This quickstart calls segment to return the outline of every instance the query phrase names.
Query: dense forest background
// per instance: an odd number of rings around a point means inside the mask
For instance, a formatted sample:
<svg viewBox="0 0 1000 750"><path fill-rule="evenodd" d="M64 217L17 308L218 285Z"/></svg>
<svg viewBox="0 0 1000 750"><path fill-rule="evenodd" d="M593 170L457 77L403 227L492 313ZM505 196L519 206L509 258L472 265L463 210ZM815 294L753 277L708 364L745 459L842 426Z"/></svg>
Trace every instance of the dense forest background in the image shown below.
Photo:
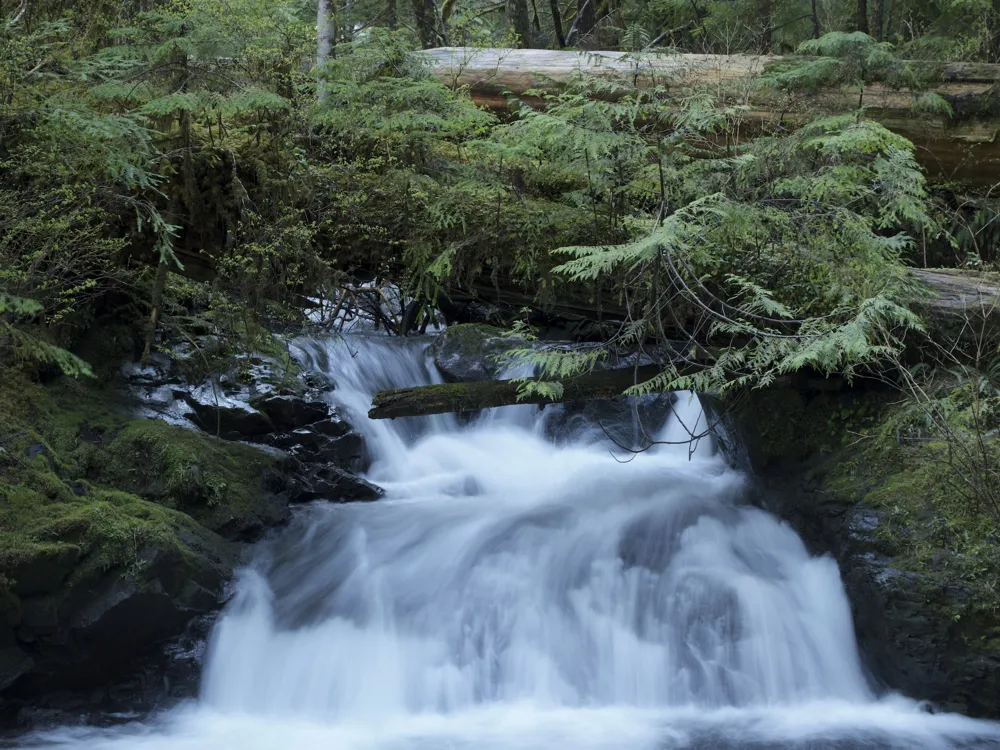
<svg viewBox="0 0 1000 750"><path fill-rule="evenodd" d="M998 61L997 10L989 3L698 2L446 3L213 1L68 3L27 0L0 4L0 297L4 359L53 363L69 373L88 369L65 351L102 314L167 328L185 325L193 305L236 337L250 338L268 306L336 292L345 281L388 278L421 300L485 279L527 287L540 306L569 291L618 299L630 284L630 325L617 336L626 345L660 329L667 314L662 291L679 288L678 275L737 308L704 324L760 345L742 349L712 380L749 376L752 381L811 361L843 369L881 354L914 319L899 305L900 263L991 264L994 210L989 194L952 185L928 192L909 143L866 118L862 91L873 82L913 93L913 116L949 116L949 103L924 91L929 81L908 60ZM764 83L779 92L838 87L861 92L858 112L838 112L799 131L777 127L748 139L750 82L730 90L665 86L649 91L580 79L539 108L516 102L504 113L488 112L426 74L414 48L444 45L623 49L641 54L805 52L804 62L774 72ZM840 259L817 274L817 259L832 246ZM620 250L598 257L584 248L611 244ZM666 244L684 257L664 263ZM668 327L690 330L692 321L675 319ZM759 334L777 325L785 338ZM878 335L860 331L877 318Z"/></svg>

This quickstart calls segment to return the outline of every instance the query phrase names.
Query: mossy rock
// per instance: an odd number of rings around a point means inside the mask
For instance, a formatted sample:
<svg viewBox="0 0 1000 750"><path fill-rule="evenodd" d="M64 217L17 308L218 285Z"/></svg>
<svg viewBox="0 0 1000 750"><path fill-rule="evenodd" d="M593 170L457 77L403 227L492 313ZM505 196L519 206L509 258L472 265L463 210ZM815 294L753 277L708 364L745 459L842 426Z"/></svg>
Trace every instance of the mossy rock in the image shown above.
<svg viewBox="0 0 1000 750"><path fill-rule="evenodd" d="M431 351L435 364L447 382L467 382L494 379L503 370L502 355L511 350L524 347L525 343L521 340L502 336L501 329L483 324L470 323L451 326L439 335L432 344Z"/></svg>
<svg viewBox="0 0 1000 750"><path fill-rule="evenodd" d="M166 638L179 634L193 617L214 610L243 548L231 540L254 538L287 515L287 503L268 492L264 477L274 469L275 459L261 451L154 420L131 420L111 395L95 384L59 379L45 388L12 371L0 372L0 648L9 692L26 697L43 690L89 686L128 666L131 659Z"/></svg>
<svg viewBox="0 0 1000 750"><path fill-rule="evenodd" d="M884 686L948 709L979 716L1000 717L1000 550L996 522L988 513L956 494L945 444L938 440L901 441L896 434L906 411L897 393L860 388L822 394L778 389L750 394L731 419L748 444L746 454L761 487L760 502L793 525L814 551L836 556L853 609L857 639L873 673Z"/></svg>

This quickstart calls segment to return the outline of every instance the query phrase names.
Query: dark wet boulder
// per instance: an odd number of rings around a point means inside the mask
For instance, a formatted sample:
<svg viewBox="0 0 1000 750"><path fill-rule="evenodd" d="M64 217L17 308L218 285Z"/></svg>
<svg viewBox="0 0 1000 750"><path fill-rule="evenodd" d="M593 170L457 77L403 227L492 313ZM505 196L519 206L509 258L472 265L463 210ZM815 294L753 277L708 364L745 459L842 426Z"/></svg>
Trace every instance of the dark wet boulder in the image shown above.
<svg viewBox="0 0 1000 750"><path fill-rule="evenodd" d="M368 465L367 453L363 437L354 430L338 436L333 437L314 431L310 428L301 428L288 433L282 433L272 437L271 444L287 452L295 458L307 463L330 464L355 472L365 470Z"/></svg>
<svg viewBox="0 0 1000 750"><path fill-rule="evenodd" d="M496 327L480 324L461 324L450 327L437 336L430 349L435 364L445 380L451 382L469 382L496 378L504 369L502 358L506 352L527 346L522 340L502 336L502 331Z"/></svg>
<svg viewBox="0 0 1000 750"><path fill-rule="evenodd" d="M274 431L275 425L267 415L250 406L247 402L223 394L203 386L183 396L190 409L190 420L206 433L230 440L254 440Z"/></svg>
<svg viewBox="0 0 1000 750"><path fill-rule="evenodd" d="M26 543L15 555L0 564L0 572L10 583L0 615L0 690L6 689L4 698L15 702L57 690L83 690L98 686L131 668L132 661L163 641L181 634L193 617L216 610L221 604L224 586L240 558L240 545L227 542L180 513L122 495L115 513L95 514L89 524L82 515L78 524L79 545ZM106 523L121 524L120 534L110 534Z"/></svg>
<svg viewBox="0 0 1000 750"><path fill-rule="evenodd" d="M346 435L352 431L351 425L343 420L338 416L334 415L327 419L314 423L309 426L312 431L331 437L340 437Z"/></svg>
<svg viewBox="0 0 1000 750"><path fill-rule="evenodd" d="M289 496L292 502L300 503L324 500L335 502L372 501L379 499L384 495L384 491L379 487L357 475L333 465L303 467L295 478Z"/></svg>
<svg viewBox="0 0 1000 750"><path fill-rule="evenodd" d="M324 401L303 396L290 394L274 394L261 397L252 398L249 403L250 407L255 409L266 416L274 426L280 429L294 429L311 425L329 418L331 410L329 405Z"/></svg>

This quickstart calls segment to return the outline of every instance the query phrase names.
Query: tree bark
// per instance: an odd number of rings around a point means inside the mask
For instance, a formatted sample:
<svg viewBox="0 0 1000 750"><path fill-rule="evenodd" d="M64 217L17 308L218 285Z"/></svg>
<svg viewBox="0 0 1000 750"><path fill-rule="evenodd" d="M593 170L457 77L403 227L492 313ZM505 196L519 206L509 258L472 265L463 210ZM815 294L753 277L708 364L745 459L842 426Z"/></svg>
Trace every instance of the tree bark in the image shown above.
<svg viewBox="0 0 1000 750"><path fill-rule="evenodd" d="M530 18L527 4L527 0L506 0L506 7L508 27L512 29L518 36L518 46L521 48L531 48L531 39Z"/></svg>
<svg viewBox="0 0 1000 750"><path fill-rule="evenodd" d="M821 35L821 30L818 12L817 0L811 0L811 16L813 27L813 39L818 39Z"/></svg>
<svg viewBox="0 0 1000 750"><path fill-rule="evenodd" d="M885 24L885 14L886 0L876 0L874 23L874 36L877 41L884 41L885 32L884 28Z"/></svg>
<svg viewBox="0 0 1000 750"><path fill-rule="evenodd" d="M561 15L558 3L558 0L550 0L550 6L553 22L554 31L555 33L559 48L561 49L566 47L566 39L562 27Z"/></svg>
<svg viewBox="0 0 1000 750"><path fill-rule="evenodd" d="M567 36L567 43L571 42L573 38L578 38L586 36L592 33L596 25L596 9L595 4L596 0L578 0L578 10L576 18L570 32Z"/></svg>
<svg viewBox="0 0 1000 750"><path fill-rule="evenodd" d="M857 15L856 20L857 30L867 34L870 32L868 17L868 5L867 0L858 0L857 5Z"/></svg>
<svg viewBox="0 0 1000 750"><path fill-rule="evenodd" d="M764 54L770 54L773 49L774 8L774 0L763 0L760 9L761 19L764 24L761 34L761 52Z"/></svg>
<svg viewBox="0 0 1000 750"><path fill-rule="evenodd" d="M571 377L559 380L563 390L561 397L551 398L534 394L518 400L519 382L508 380L433 385L380 391L374 396L369 418L378 419L473 411L502 406L525 404L545 404L579 400L616 398L632 385L648 380L663 371L660 365L648 365L640 367L610 370Z"/></svg>
<svg viewBox="0 0 1000 750"><path fill-rule="evenodd" d="M335 30L335 21L331 9L331 0L317 0L317 45L316 66L319 70L328 62L334 42ZM327 93L325 84L320 79L317 83L317 97L320 102L324 101Z"/></svg>
<svg viewBox="0 0 1000 750"><path fill-rule="evenodd" d="M416 26L423 49L429 49L438 45L437 16L437 9L434 0L412 0Z"/></svg>
<svg viewBox="0 0 1000 750"><path fill-rule="evenodd" d="M394 30L397 28L397 0L387 0L386 11L386 24L389 29Z"/></svg>
<svg viewBox="0 0 1000 750"><path fill-rule="evenodd" d="M141 361L144 366L150 357L158 326L164 291L169 268L167 262L161 260L157 268L152 295L151 304L152 310L147 329Z"/></svg>

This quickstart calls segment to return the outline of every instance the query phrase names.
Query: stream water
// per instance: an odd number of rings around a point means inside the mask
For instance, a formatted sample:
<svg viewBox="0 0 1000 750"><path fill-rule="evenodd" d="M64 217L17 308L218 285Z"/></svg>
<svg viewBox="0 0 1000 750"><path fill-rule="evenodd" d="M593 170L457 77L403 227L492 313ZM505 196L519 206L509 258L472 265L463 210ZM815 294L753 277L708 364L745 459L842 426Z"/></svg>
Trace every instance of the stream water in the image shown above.
<svg viewBox="0 0 1000 750"><path fill-rule="evenodd" d="M746 478L726 464L707 437L695 446L662 444L633 457L615 447L597 421L556 408L512 407L461 424L451 417L373 422L363 416L376 389L432 382L436 376L423 357L427 341L351 338L346 342L301 341L301 356L308 366L329 371L338 386L332 397L365 435L373 461L368 477L386 489L386 498L374 504L320 503L301 509L291 526L260 545L211 637L200 699L157 718L110 729L60 729L26 738L22 747L66 747L114 750L544 750L916 749L1000 747L997 725L922 711L914 700L873 694L856 648L849 606L834 560L811 556L793 530L761 510L741 504ZM645 408L647 428L669 444L705 427L698 400L680 394L662 424L650 424L655 408ZM638 429L626 419L615 426L620 432Z"/></svg>

